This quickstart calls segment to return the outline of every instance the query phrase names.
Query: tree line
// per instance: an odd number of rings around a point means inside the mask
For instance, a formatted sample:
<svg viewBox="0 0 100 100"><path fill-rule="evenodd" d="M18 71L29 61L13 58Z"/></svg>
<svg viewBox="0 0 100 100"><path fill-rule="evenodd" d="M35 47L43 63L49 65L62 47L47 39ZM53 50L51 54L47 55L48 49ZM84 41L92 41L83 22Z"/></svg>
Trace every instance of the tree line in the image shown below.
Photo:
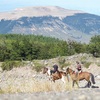
<svg viewBox="0 0 100 100"><path fill-rule="evenodd" d="M100 35L92 37L89 44L82 43L73 41L65 41L49 37L32 35L13 34L0 34L0 61L4 61L21 60L26 60L43 59L48 59L53 58L59 56L68 56L72 55L76 53L90 53L97 57L100 56Z"/></svg>

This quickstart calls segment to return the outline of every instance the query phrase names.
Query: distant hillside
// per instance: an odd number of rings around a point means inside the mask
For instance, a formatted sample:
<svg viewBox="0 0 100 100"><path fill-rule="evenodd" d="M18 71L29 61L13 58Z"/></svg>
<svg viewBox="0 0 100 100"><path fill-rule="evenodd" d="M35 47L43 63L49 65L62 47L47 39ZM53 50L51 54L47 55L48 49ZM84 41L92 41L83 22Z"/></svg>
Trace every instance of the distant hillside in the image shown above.
<svg viewBox="0 0 100 100"><path fill-rule="evenodd" d="M68 39L75 40L75 41L88 43L91 37L95 35L100 35L100 16L95 15L91 14L85 13L81 11L68 10L63 8L52 6L48 7L36 7L20 8L15 10L11 12L8 12L0 13L0 20L1 18L0 25L0 33L7 34L5 33L10 33L27 34L31 34L47 36L52 37L58 38L62 40L66 40L67 41Z"/></svg>

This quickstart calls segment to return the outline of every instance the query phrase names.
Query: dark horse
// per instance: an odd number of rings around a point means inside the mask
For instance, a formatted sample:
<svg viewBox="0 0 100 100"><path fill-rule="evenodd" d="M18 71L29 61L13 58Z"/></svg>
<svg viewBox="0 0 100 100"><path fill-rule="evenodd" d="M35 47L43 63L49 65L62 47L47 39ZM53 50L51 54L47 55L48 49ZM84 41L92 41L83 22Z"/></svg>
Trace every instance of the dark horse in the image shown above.
<svg viewBox="0 0 100 100"><path fill-rule="evenodd" d="M66 76L66 72L60 71L56 72L52 74L51 75L51 70L45 67L43 69L43 74L47 74L49 76L49 80L53 81L54 83L55 81L56 80L60 79L65 83L64 75L65 76Z"/></svg>
<svg viewBox="0 0 100 100"><path fill-rule="evenodd" d="M84 80L84 79L88 82L86 86L84 86L90 88L91 86L91 81L94 85L95 83L94 75L92 73L86 72L82 72L80 73L76 76L75 70L74 72L72 69L68 68L66 70L66 74L69 74L72 79L73 83L72 87L73 86L74 88L74 83L76 83L79 88L78 81Z"/></svg>

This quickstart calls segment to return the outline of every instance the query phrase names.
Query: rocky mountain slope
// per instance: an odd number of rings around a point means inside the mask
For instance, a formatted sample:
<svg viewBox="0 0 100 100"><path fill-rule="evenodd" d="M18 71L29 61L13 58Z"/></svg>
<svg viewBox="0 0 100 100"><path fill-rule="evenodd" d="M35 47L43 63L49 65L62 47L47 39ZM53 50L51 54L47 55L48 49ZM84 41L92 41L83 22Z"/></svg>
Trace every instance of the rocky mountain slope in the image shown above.
<svg viewBox="0 0 100 100"><path fill-rule="evenodd" d="M0 33L4 33L2 34L9 33L27 34L33 34L47 36L58 38L67 41L68 39L84 42L89 42L90 38L95 35L100 35L100 16L95 15L86 13L81 11L71 10L69 10L62 8L54 6L51 6L47 7L33 7L23 8L19 8L11 12L8 12L0 13Z"/></svg>

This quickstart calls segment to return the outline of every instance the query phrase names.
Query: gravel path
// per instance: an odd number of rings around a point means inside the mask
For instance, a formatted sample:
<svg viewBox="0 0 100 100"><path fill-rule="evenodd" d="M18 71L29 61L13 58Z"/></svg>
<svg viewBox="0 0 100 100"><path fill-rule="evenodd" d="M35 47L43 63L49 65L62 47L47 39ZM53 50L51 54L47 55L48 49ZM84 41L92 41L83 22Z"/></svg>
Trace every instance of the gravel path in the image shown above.
<svg viewBox="0 0 100 100"><path fill-rule="evenodd" d="M0 100L100 100L100 89L99 88L97 89L81 89L70 91L56 92L45 92L31 93L23 93L9 94L1 94L0 96Z"/></svg>

